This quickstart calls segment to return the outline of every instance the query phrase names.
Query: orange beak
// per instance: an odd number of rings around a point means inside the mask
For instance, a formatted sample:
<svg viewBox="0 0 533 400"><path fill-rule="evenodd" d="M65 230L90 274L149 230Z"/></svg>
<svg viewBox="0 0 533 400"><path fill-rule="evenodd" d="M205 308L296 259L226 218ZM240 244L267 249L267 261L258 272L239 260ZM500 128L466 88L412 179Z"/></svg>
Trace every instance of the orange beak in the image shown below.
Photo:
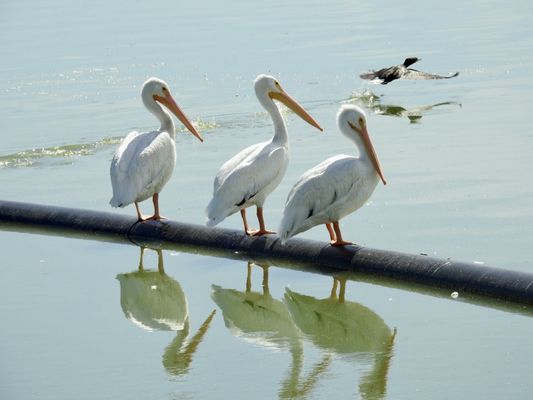
<svg viewBox="0 0 533 400"><path fill-rule="evenodd" d="M365 124L364 122L363 125L360 129L348 121L349 126L359 134L363 140L364 144L369 155L372 163L375 169L382 181L384 185L386 185L386 181L383 174L380 163L372 143Z"/></svg>
<svg viewBox="0 0 533 400"><path fill-rule="evenodd" d="M324 131L317 122L291 97L278 85L278 88L282 91L278 92L273 91L269 92L270 99L278 100L290 109L306 122L315 127L321 131Z"/></svg>
<svg viewBox="0 0 533 400"><path fill-rule="evenodd" d="M198 131L194 127L190 121L185 115L176 103L168 90L164 97L156 95L153 96L155 100L162 104L172 112L191 133L195 136L203 143L203 139Z"/></svg>

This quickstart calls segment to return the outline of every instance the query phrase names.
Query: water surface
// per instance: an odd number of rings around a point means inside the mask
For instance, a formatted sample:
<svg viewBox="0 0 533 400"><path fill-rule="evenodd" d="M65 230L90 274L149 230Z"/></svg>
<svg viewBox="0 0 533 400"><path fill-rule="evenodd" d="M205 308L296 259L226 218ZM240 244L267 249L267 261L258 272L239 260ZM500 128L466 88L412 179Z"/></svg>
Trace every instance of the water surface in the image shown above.
<svg viewBox="0 0 533 400"><path fill-rule="evenodd" d="M378 187L368 205L342 221L345 237L366 246L468 261L531 272L533 221L533 135L528 118L533 83L532 6L528 1L471 3L457 2L402 3L334 1L248 2L141 3L96 1L86 5L57 1L4 2L0 7L0 110L0 198L110 211L109 163L116 146L129 131L155 128L155 120L141 107L139 87L149 75L166 79L178 102L206 138L203 144L181 130L177 136L178 166L161 195L162 214L172 219L202 224L214 176L220 165L238 150L272 135L270 121L255 99L251 83L258 73L274 74L288 92L302 104L326 130L322 135L290 113L286 114L291 143L291 162L284 180L266 202L265 216L269 227L276 229L288 191L301 173L334 153L353 154L353 148L337 131L334 116L344 102L358 103L367 109L369 129L389 184ZM238 334L213 296L216 287L246 296L247 263L163 252L168 284L187 299L188 321L179 321L180 330L161 330L122 308L120 276L138 271L138 250L133 247L1 232L4 266L0 270L0 315L4 325L0 348L0 394L7 398L169 398L218 398L221 392L233 398L412 398L526 398L532 391L531 318L448 299L435 298L401 290L348 281L345 302L371 311L390 333L397 329L391 347L345 353L322 342L290 312L287 289L320 302L330 296L333 278L270 267L269 295L262 292L262 268L252 267L252 298L283 307L286 323L285 336L265 339L265 327ZM437 73L461 72L457 78L444 81L396 82L386 86L368 85L357 78L360 72L395 64L412 55L423 58L416 68ZM325 241L326 230L317 227L301 236ZM157 271L157 255L147 252L147 269ZM239 216L229 217L221 226L240 229ZM115 212L134 214L132 206Z"/></svg>

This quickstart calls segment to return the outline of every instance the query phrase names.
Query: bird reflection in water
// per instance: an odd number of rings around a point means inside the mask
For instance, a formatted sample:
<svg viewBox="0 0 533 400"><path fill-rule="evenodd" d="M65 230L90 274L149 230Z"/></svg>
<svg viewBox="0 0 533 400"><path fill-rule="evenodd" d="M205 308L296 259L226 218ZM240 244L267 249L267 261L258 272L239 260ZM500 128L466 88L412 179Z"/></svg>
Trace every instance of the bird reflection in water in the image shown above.
<svg viewBox="0 0 533 400"><path fill-rule="evenodd" d="M145 248L141 247L139 263L137 271L117 275L121 293L120 299L122 309L127 319L146 330L174 331L178 334L166 349L163 356L163 364L168 373L175 375L182 375L187 373L194 354L207 331L214 316L215 310L211 313L191 339L187 341L189 334L189 320L187 299L179 283L165 273L164 268L162 250L157 249L158 261L157 271L145 269L143 262Z"/></svg>
<svg viewBox="0 0 533 400"><path fill-rule="evenodd" d="M248 262L245 292L234 289L226 289L216 285L212 285L212 298L222 311L226 327L235 335L244 339L264 346L278 348L291 347L300 341L299 332L295 326L283 302L272 297L270 293L268 280L269 274L269 265L258 265L263 271L262 292L252 291L252 262Z"/></svg>
<svg viewBox="0 0 533 400"><path fill-rule="evenodd" d="M287 288L283 299L295 324L313 344L331 354L345 356L347 360L359 360L363 357L369 356L373 357L373 368L368 374L362 377L359 386L359 391L362 398L367 399L381 399L385 397L387 377L391 359L396 330L391 330L379 316L368 308L358 303L346 301L345 297L346 283L345 279L334 278L333 285L330 296L324 299L319 299L294 292Z"/></svg>
<svg viewBox="0 0 533 400"><path fill-rule="evenodd" d="M305 398L313 389L321 374L325 372L331 361L331 355L325 355L304 378L300 376L304 365L302 334L294 323L284 303L271 296L269 286L269 266L256 264L263 270L262 292L252 292L252 262L248 262L245 291L224 288L212 284L212 297L223 313L225 324L232 334L256 345L273 349L284 350L288 349L291 355L291 363L287 377L283 382L279 394L280 398Z"/></svg>
<svg viewBox="0 0 533 400"><path fill-rule="evenodd" d="M461 107L461 103L453 101L446 101L424 106L414 107L408 109L400 105L386 104L382 103L381 97L368 90L363 91L365 92L354 92L345 102L362 106L380 115L392 116L404 118L408 118L411 123L419 123L423 116L435 108L450 105Z"/></svg>

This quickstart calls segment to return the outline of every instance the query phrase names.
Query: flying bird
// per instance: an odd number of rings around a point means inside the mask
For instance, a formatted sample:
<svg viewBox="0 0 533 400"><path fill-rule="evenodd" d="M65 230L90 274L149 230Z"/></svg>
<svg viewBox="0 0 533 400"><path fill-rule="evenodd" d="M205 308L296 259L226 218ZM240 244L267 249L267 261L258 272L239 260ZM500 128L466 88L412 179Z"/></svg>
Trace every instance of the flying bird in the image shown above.
<svg viewBox="0 0 533 400"><path fill-rule="evenodd" d="M325 224L330 237L330 245L335 246L344 246L352 243L343 240L339 224L340 219L358 209L365 204L372 194L380 179L386 184L382 169L367 130L365 114L362 109L354 105L342 105L337 115L337 123L340 130L348 139L354 143L359 153L359 156L337 155L332 157L305 172L292 188L288 196L279 229L279 234L283 243L292 236L305 231L317 225Z"/></svg>
<svg viewBox="0 0 533 400"><path fill-rule="evenodd" d="M162 219L159 209L159 193L172 175L176 162L175 127L172 117L162 105L172 112L187 128L196 137L203 142L201 136L175 102L166 83L158 78L150 78L143 84L141 95L144 106L160 121L160 128L154 131L141 133L134 131L126 136L116 151L111 163L110 171L113 194L110 204L114 207L124 207L134 202L139 221L152 220L158 220ZM153 198L154 214L148 218L142 215L138 203L151 197Z"/></svg>
<svg viewBox="0 0 533 400"><path fill-rule="evenodd" d="M419 71L408 67L422 59L415 57L410 57L405 59L403 64L361 74L360 78L368 80L372 80L376 82L385 85L392 81L399 79L422 80L443 79L447 79L455 77L459 75L459 72L446 76Z"/></svg>
<svg viewBox="0 0 533 400"><path fill-rule="evenodd" d="M271 116L274 126L274 136L268 141L256 144L244 149L222 165L214 180L213 195L206 209L207 219L206 226L215 226L227 217L239 211L243 220L244 230L247 235L257 236L274 233L266 229L263 214L263 205L267 197L280 183L286 171L289 160L289 146L287 129L280 111L274 101L279 101L295 112L298 116L311 125L322 131L322 127L293 99L284 90L276 79L267 75L259 75L254 82L255 93L260 103ZM246 217L246 208L256 205L259 229L253 231L249 229Z"/></svg>

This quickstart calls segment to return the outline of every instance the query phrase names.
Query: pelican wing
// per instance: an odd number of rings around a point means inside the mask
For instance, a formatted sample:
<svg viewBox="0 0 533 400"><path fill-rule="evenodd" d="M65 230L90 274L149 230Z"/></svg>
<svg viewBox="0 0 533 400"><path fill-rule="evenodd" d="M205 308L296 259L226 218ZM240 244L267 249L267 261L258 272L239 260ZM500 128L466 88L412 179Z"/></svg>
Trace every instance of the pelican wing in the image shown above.
<svg viewBox="0 0 533 400"><path fill-rule="evenodd" d="M172 155L173 147L164 145L164 142L170 139L167 134L157 131L140 134L136 132L130 133L124 140L117 150L112 160L110 172L113 190L113 197L111 201L111 205L122 207L127 205L135 201L141 201L140 197L144 197L146 192L150 192L159 180L163 170L169 159Z"/></svg>
<svg viewBox="0 0 533 400"><path fill-rule="evenodd" d="M350 194L353 188L360 184L361 178L353 164L358 161L355 157L343 155L337 155L326 160L304 173L290 191L286 203L284 213L279 231L282 238L287 238L304 231L318 224L329 222L328 213L331 209L342 206Z"/></svg>
<svg viewBox="0 0 533 400"><path fill-rule="evenodd" d="M223 164L219 170L215 178L213 192L216 192L220 187L227 177L231 175L234 170L245 160L253 153L257 151L257 149L265 145L265 143L259 143L250 146L244 149Z"/></svg>
<svg viewBox="0 0 533 400"><path fill-rule="evenodd" d="M266 142L247 148L223 165L215 180L213 197L207 208L208 224L213 226L228 216L236 212L251 201L255 200L255 196L259 194L264 195L265 190L273 189L276 183L283 176L287 163L287 152L285 147L275 145L271 142Z"/></svg>
<svg viewBox="0 0 533 400"><path fill-rule="evenodd" d="M422 80L445 79L449 79L455 77L459 75L459 72L445 76L421 71L414 69L409 68L405 74L403 76L404 79L415 80Z"/></svg>

